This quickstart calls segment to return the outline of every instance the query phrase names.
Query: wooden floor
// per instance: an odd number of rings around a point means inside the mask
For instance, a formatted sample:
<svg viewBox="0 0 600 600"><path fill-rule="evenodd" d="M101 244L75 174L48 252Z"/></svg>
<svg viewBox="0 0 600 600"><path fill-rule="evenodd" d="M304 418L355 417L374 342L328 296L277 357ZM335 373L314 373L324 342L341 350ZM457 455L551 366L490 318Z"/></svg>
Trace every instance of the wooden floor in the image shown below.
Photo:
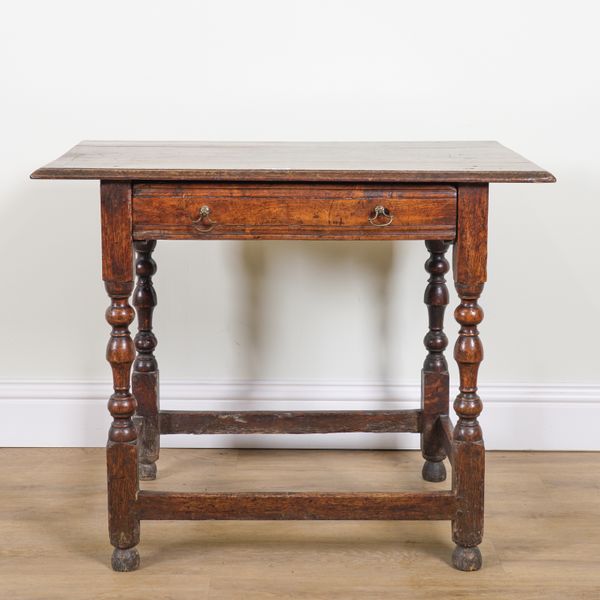
<svg viewBox="0 0 600 600"><path fill-rule="evenodd" d="M600 599L600 453L489 453L485 540L482 546L485 567L478 573L461 573L449 567L452 546L448 522L142 522L141 569L133 573L113 573L109 568L110 547L107 541L104 456L101 449L1 449L0 460L0 599L171 600L175 599L382 599L470 598L479 600L496 599ZM165 450L161 456L158 481L144 484L145 489L196 490L368 490L372 491L442 489L448 485L425 483L420 478L421 459L417 452L217 450Z"/></svg>

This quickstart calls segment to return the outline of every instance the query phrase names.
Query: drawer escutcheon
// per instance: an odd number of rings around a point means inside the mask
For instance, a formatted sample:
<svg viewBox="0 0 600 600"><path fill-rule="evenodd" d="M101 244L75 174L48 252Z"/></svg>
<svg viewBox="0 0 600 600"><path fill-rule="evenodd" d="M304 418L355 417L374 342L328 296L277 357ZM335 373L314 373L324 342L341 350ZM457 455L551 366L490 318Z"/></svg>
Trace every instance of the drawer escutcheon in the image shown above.
<svg viewBox="0 0 600 600"><path fill-rule="evenodd" d="M210 217L211 210L209 206L203 205L200 209L199 215L198 219L192 221L193 226L200 232L208 232L212 230L216 224Z"/></svg>
<svg viewBox="0 0 600 600"><path fill-rule="evenodd" d="M390 225L393 221L394 217L387 208L382 205L377 205L371 214L368 219L371 224L375 226L382 227L386 227ZM382 217L387 220L383 222L378 222L378 218Z"/></svg>

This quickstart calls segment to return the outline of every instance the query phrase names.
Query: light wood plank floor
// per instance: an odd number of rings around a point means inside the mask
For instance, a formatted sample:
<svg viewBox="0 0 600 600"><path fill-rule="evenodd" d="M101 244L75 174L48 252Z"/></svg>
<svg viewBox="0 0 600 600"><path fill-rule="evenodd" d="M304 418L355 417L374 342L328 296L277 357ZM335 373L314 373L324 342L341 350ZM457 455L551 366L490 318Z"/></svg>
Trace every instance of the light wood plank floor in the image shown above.
<svg viewBox="0 0 600 600"><path fill-rule="evenodd" d="M311 599L453 599L600 599L600 453L488 453L486 528L483 546L484 568L478 573L460 573L449 566L452 547L448 522L142 522L141 569L133 574L112 573L109 566L110 547L107 540L104 457L101 449L1 449L0 454L0 598L13 600L126 599ZM161 456L158 481L144 484L147 489L184 490L404 490L443 489L448 485L424 483L420 477L421 459L417 452L217 450L164 450Z"/></svg>

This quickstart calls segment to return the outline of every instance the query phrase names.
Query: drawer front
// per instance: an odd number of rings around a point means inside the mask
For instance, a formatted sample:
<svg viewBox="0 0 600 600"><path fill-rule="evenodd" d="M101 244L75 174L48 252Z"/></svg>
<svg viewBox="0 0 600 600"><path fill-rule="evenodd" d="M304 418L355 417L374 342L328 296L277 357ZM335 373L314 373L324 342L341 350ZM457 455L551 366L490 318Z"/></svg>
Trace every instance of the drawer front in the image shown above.
<svg viewBox="0 0 600 600"><path fill-rule="evenodd" d="M135 239L432 239L454 240L456 228L456 189L450 186L324 184L320 185L292 184L138 183L133 187L133 234Z"/></svg>

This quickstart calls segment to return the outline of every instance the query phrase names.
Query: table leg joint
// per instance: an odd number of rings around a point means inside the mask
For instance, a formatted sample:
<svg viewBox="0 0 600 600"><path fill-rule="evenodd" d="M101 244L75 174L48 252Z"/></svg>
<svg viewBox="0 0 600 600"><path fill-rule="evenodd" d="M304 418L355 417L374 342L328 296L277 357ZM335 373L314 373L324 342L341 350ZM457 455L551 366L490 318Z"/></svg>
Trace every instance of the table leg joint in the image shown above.
<svg viewBox="0 0 600 600"><path fill-rule="evenodd" d="M449 415L441 415L437 421L436 426L438 429L438 434L440 437L444 451L451 465L454 463L453 442L453 425Z"/></svg>

